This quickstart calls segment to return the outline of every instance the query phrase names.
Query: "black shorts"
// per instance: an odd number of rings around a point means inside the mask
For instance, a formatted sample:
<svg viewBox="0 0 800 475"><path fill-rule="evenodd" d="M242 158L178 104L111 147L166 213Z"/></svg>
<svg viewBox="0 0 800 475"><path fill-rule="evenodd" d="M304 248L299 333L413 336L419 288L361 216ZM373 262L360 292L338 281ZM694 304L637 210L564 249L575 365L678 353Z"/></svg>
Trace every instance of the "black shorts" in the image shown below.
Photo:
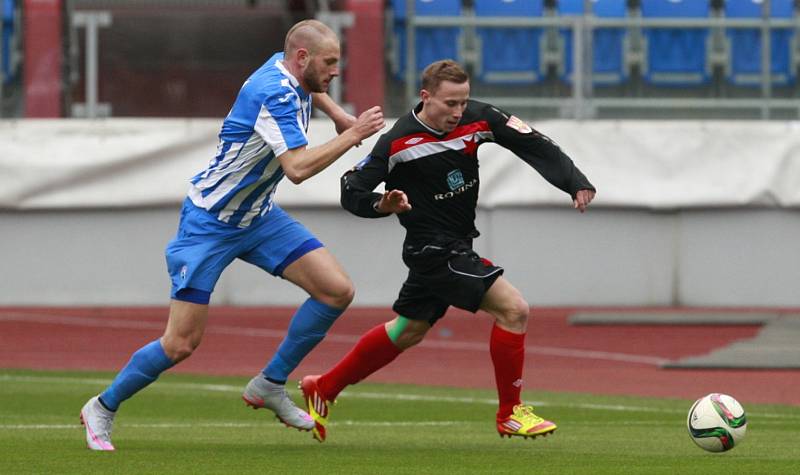
<svg viewBox="0 0 800 475"><path fill-rule="evenodd" d="M410 319L427 321L432 325L444 315L450 305L472 312L477 312L485 294L491 286L504 272L503 268L496 266L473 251L470 244L461 242L447 246L429 245L418 248L408 245L404 247L403 260L409 268L409 273L392 308L398 314Z"/></svg>

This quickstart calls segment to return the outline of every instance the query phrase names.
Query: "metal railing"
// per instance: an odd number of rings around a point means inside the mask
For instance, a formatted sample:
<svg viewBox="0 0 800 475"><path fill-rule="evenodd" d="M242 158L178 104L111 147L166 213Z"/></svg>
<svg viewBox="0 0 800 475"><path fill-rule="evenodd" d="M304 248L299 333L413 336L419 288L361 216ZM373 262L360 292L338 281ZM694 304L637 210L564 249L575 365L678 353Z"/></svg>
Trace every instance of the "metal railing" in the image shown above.
<svg viewBox="0 0 800 475"><path fill-rule="evenodd" d="M414 104L418 95L417 87L419 73L416 68L416 32L417 28L448 27L474 28L485 27L516 28L565 28L571 30L573 49L573 76L571 97L485 97L481 98L500 106L550 107L571 111L570 116L577 119L591 118L599 108L624 108L639 109L656 107L677 109L694 108L739 109L758 109L762 119L769 119L772 110L785 109L795 110L800 119L800 99L781 98L779 102L773 99L771 64L771 51L770 32L779 29L795 29L800 36L800 16L780 19L769 17L771 0L762 1L762 18L644 18L637 16L621 18L599 18L590 13L579 15L544 17L477 17L473 15L455 16L416 16L414 0L406 0L406 27L405 98L408 105ZM626 28L629 32L649 28L716 29L723 31L746 28L760 30L761 44L760 97L747 98L657 97L594 97L591 62L591 40L594 28ZM590 12L592 2L585 0L585 11Z"/></svg>

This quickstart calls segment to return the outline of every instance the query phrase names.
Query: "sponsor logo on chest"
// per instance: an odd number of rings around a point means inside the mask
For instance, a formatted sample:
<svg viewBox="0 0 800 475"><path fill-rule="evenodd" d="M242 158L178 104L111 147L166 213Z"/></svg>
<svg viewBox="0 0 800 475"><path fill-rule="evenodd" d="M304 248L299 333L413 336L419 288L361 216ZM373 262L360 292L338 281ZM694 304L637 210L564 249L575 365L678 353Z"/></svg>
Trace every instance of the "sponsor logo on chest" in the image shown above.
<svg viewBox="0 0 800 475"><path fill-rule="evenodd" d="M471 189L476 186L478 182L478 178L472 178L469 182L465 182L462 171L459 169L454 169L448 173L446 179L448 187L451 191L444 193L439 193L434 195L434 200L445 200L461 194Z"/></svg>
<svg viewBox="0 0 800 475"><path fill-rule="evenodd" d="M455 169L448 173L447 178L447 182L450 189L452 191L464 185L464 180L463 175L460 169Z"/></svg>

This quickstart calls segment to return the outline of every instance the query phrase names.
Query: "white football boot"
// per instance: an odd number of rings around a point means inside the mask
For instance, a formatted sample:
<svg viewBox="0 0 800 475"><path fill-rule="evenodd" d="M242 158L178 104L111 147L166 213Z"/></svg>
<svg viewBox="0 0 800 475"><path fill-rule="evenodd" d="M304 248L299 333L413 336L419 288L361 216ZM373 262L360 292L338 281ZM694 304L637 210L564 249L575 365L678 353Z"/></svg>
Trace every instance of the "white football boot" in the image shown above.
<svg viewBox="0 0 800 475"><path fill-rule="evenodd" d="M292 427L304 431L312 430L315 426L314 421L309 414L299 408L289 397L284 385L273 383L267 380L261 375L256 375L247 385L242 395L243 401L254 409L263 408L269 409L274 412L277 418L288 427Z"/></svg>
<svg viewBox="0 0 800 475"><path fill-rule="evenodd" d="M112 428L115 412L109 410L102 406L97 395L90 399L82 408L80 414L81 423L85 426L87 446L90 450L107 451L114 451L115 449L111 442L111 436Z"/></svg>

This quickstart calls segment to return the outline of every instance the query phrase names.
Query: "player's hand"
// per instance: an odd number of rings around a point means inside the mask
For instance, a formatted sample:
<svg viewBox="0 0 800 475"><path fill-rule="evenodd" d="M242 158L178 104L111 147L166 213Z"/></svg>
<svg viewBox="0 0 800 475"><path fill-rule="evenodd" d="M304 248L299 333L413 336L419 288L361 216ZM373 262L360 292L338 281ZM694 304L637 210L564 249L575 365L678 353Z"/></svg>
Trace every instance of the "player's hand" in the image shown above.
<svg viewBox="0 0 800 475"><path fill-rule="evenodd" d="M378 211L385 213L402 213L410 210L412 207L409 202L406 194L400 190L392 190L384 193L381 198L377 206Z"/></svg>
<svg viewBox="0 0 800 475"><path fill-rule="evenodd" d="M361 113L353 125L351 129L356 135L359 141L359 142L371 136L383 128L385 124L381 107L375 106Z"/></svg>
<svg viewBox="0 0 800 475"><path fill-rule="evenodd" d="M573 207L583 213L593 199L595 195L595 191L586 189L582 189L577 192L574 200L573 201Z"/></svg>

